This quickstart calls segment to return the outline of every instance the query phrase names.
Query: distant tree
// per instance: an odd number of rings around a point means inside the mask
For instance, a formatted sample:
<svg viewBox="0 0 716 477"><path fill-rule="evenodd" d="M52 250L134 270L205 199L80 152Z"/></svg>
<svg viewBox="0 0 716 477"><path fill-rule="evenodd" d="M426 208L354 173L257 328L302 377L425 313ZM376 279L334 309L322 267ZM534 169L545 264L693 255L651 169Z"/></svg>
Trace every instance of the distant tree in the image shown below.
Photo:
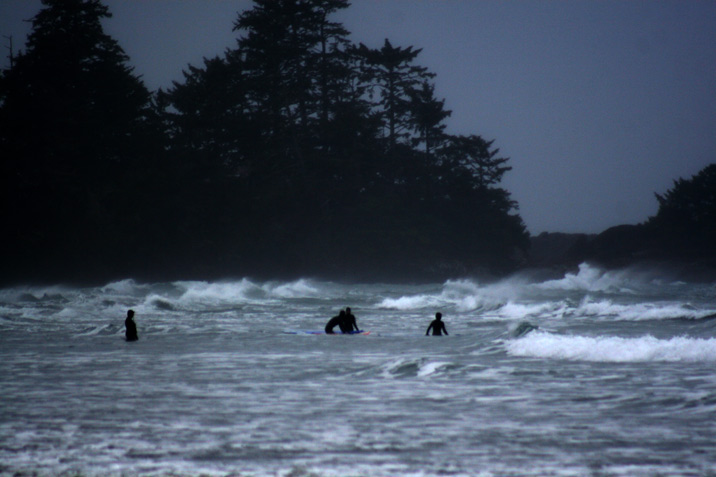
<svg viewBox="0 0 716 477"><path fill-rule="evenodd" d="M516 266L522 259L528 247L529 236L521 219L517 212L518 204L510 198L509 192L499 186L505 173L512 169L506 165L508 158L498 157L499 149L492 147L493 141L487 141L476 135L464 136L447 136L443 146L436 153L437 162L434 174L438 197L442 197L440 216L445 218L444 228L450 238L449 254L463 258L474 266L486 266L493 268Z"/></svg>
<svg viewBox="0 0 716 477"><path fill-rule="evenodd" d="M202 67L190 67L184 74L184 80L161 94L162 106L173 138L172 150L186 158L187 164L200 175L213 174L212 183L219 183L221 175L233 177L226 185L228 199L212 209L216 220L235 215L227 207L241 211L242 232L234 240L235 245L253 258L259 255L246 250L258 246L268 255L277 255L270 250L281 249L287 253L294 253L293 247L281 247L283 243L301 244L311 241L306 236L326 225L325 215L331 208L326 196L336 196L345 174L341 174L338 156L348 161L354 156L344 146L350 141L359 144L368 131L355 120L362 117L363 106L353 100L360 94L360 86L350 79L355 63L348 52L347 30L329 18L335 12L349 6L346 0L258 0L252 8L239 14L233 28L238 34L236 47L226 51L224 57L205 60Z"/></svg>
<svg viewBox="0 0 716 477"><path fill-rule="evenodd" d="M424 67L413 64L422 49L394 47L387 38L380 49L371 49L361 43L357 51L366 62L365 79L370 86L372 93L379 95L378 107L388 133L388 149L394 149L399 140L410 137L409 131L414 123L411 120L411 110L412 99L420 93L416 92L426 80L436 76Z"/></svg>
<svg viewBox="0 0 716 477"><path fill-rule="evenodd" d="M316 174L331 167L330 163L319 164L325 159L326 140L332 133L332 121L339 113L340 103L349 100L347 87L351 70L346 60L347 38L348 33L341 24L330 20L330 15L349 6L346 0L258 0L253 8L240 14L233 28L239 33L237 49L228 53L227 58L230 65L239 64L245 81L243 93L248 99L247 113L256 127L256 140L261 142L261 153L254 158L252 170L263 177L264 188L268 179L276 185L305 196L306 189L314 187L325 178L326 174Z"/></svg>
<svg viewBox="0 0 716 477"><path fill-rule="evenodd" d="M225 190L210 209L224 236L223 245L240 249L243 263L254 260L265 271L268 263L280 263L286 270L341 270L393 268L397 270L424 270L435 260L467 261L474 265L483 260L486 268L513 262L514 249L524 249L526 233L509 194L498 186L503 174L510 169L486 141L477 136L453 137L445 134L445 120L450 114L436 95L431 72L415 63L421 49L395 47L387 40L379 50L350 44L345 27L329 18L349 5L345 0L256 0L252 8L240 14L233 27L238 34L237 46L222 57L204 61L202 67L188 67L183 80L159 96L172 140L171 150L213 187L201 197ZM214 229L208 223L202 230Z"/></svg>
<svg viewBox="0 0 716 477"><path fill-rule="evenodd" d="M679 249L684 253L702 253L707 250L711 253L716 252L716 164L711 164L689 179L681 178L675 181L673 187L662 195L656 194L659 207L656 216L650 219L647 225L668 241L675 249L672 253Z"/></svg>
<svg viewBox="0 0 716 477"><path fill-rule="evenodd" d="M341 58L348 42L347 37L348 33L340 23L329 21L329 16L335 12L348 7L347 0L256 0L253 8L242 13L234 25L234 30L239 32L238 49L230 57L240 59L250 82L249 89L256 113L268 115L268 134L283 134L286 128L300 127L307 131L314 127L316 121L327 122L336 85L340 83L343 66Z"/></svg>
<svg viewBox="0 0 716 477"><path fill-rule="evenodd" d="M104 168L121 160L137 146L137 141L127 141L128 133L134 137L152 118L151 96L142 83L127 64L128 58L116 41L103 32L101 19L111 17L108 9L97 0L42 0L45 7L32 19L33 29L28 40L26 52L18 55L13 68L5 72L2 88L3 139L18 160L15 169L34 176L72 174Z"/></svg>
<svg viewBox="0 0 716 477"><path fill-rule="evenodd" d="M442 269L438 276L481 269L505 270L517 263L528 238L514 202L499 183L510 168L490 142L478 136L452 136L445 133L448 110L435 95L434 74L416 63L421 49L394 47L387 39L379 50L349 42L347 30L331 16L348 7L348 0L255 0L252 8L239 14L234 26L237 36L236 47L185 70L183 79L152 96L128 64L129 59L116 41L104 33L101 22L111 16L100 0L43 0L43 9L35 16L26 51L14 57L11 67L0 72L0 125L2 217L10 273L63 277L76 270L84 276L146 276L158 265L160 277L246 273L267 275L327 272L337 277L380 276L420 278L422 274Z"/></svg>
<svg viewBox="0 0 716 477"><path fill-rule="evenodd" d="M250 167L252 146L259 131L256 122L250 120L248 99L246 95L245 79L240 62L231 62L218 57L205 59L203 68L190 66L183 73L184 83L174 82L170 92L160 91L158 96L164 115L172 149L175 154L193 154L192 168L206 180L213 181L230 176L241 176L247 174Z"/></svg>
<svg viewBox="0 0 716 477"><path fill-rule="evenodd" d="M112 15L99 0L43 0L43 8L32 20L32 31L28 38L25 52L18 54L10 69L3 71L0 87L0 144L4 157L2 162L4 203L11 205L3 222L15 246L33 256L52 255L53 260L80 250L85 254L102 253L103 241L120 235L130 228L137 213L133 191L138 183L145 183L150 167L144 159L161 151L161 138L150 94L128 64L128 57L114 39L104 33L101 20Z"/></svg>
<svg viewBox="0 0 716 477"><path fill-rule="evenodd" d="M506 165L509 159L498 157L499 149L491 149L494 141L486 141L482 137L474 135L466 136L448 136L445 145L441 150L440 158L446 167L454 174L467 173L473 188L480 188L493 187L500 183L505 173L511 170L511 166Z"/></svg>
<svg viewBox="0 0 716 477"><path fill-rule="evenodd" d="M622 267L643 261L662 260L682 262L678 268L683 273L695 273L694 277L701 277L703 272L716 266L716 164L710 164L689 179L681 178L673 182L673 187L663 194L655 194L659 206L657 214L644 223L633 225L621 225L609 228L581 245L576 251L580 260L587 260L611 267ZM712 276L712 271L707 274Z"/></svg>
<svg viewBox="0 0 716 477"><path fill-rule="evenodd" d="M425 152L428 157L431 153L432 149L440 145L444 138L444 132L446 125L443 120L451 115L451 111L443 109L445 100L436 100L434 91L435 86L424 80L420 89L415 89L410 93L411 99L411 103L410 107L415 128L419 134L418 138L414 142L416 145L422 142L425 148Z"/></svg>

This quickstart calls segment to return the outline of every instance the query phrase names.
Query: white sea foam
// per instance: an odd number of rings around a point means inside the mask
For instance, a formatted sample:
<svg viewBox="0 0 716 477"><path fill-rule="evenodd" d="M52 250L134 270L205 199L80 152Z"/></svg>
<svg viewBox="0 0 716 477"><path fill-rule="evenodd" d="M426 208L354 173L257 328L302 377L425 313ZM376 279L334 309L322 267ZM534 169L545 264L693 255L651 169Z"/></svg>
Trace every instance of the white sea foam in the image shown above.
<svg viewBox="0 0 716 477"><path fill-rule="evenodd" d="M661 319L688 318L699 319L714 314L715 310L711 309L696 309L689 304L666 302L654 302L630 304L620 304L614 303L610 300L600 300L594 301L587 296L572 312L575 316L606 317L616 318L627 321L656 320Z"/></svg>
<svg viewBox="0 0 716 477"><path fill-rule="evenodd" d="M637 288L643 285L643 280L635 274L627 271L606 271L582 262L580 265L578 273L567 273L564 278L555 280L549 280L536 285L539 289L554 290L621 293L632 293L634 288Z"/></svg>
<svg viewBox="0 0 716 477"><path fill-rule="evenodd" d="M268 284L261 288L265 290L272 296L283 298L298 298L317 297L321 296L321 290L307 279L300 279L293 282L278 285Z"/></svg>
<svg viewBox="0 0 716 477"><path fill-rule="evenodd" d="M445 283L441 296L447 301L453 303L458 311L466 311L484 309L491 309L499 306L507 301L515 299L519 296L524 284L521 280L513 278L485 285L481 285L469 280L463 280L449 281Z"/></svg>
<svg viewBox="0 0 716 477"><path fill-rule="evenodd" d="M23 286L10 288L0 289L0 302L28 302L45 300L50 299L64 299L64 294L69 294L69 288L59 285L52 286L34 287Z"/></svg>
<svg viewBox="0 0 716 477"><path fill-rule="evenodd" d="M429 362L420 367L417 374L418 377L426 377L438 373L440 369L450 365L450 362Z"/></svg>
<svg viewBox="0 0 716 477"><path fill-rule="evenodd" d="M608 336L595 337L558 335L537 331L519 339L506 342L507 352L514 356L561 359L598 362L636 362L659 361L711 362L716 361L716 338L704 339L681 337L676 337L666 340L648 336L636 338L627 338Z"/></svg>
<svg viewBox="0 0 716 477"><path fill-rule="evenodd" d="M101 288L101 292L105 294L131 294L137 291L138 288L144 288L132 279L126 279L110 283Z"/></svg>
<svg viewBox="0 0 716 477"><path fill-rule="evenodd" d="M530 318L551 318L564 316L568 311L568 305L560 300L559 302L529 303L530 304L510 302L507 303L496 311L497 316L511 320Z"/></svg>
<svg viewBox="0 0 716 477"><path fill-rule="evenodd" d="M179 300L185 303L199 302L200 303L234 303L248 300L265 298L266 292L260 287L247 279L242 279L241 281L233 282L215 282L213 283L198 281L177 282L176 285L184 289L184 291Z"/></svg>
<svg viewBox="0 0 716 477"><path fill-rule="evenodd" d="M246 278L239 281L223 282L213 282L213 283L198 281L175 282L183 291L179 301L187 305L194 302L219 304L242 303L246 302L259 303L267 300L322 297L324 293L319 286L306 279L285 283L277 282L256 283Z"/></svg>
<svg viewBox="0 0 716 477"><path fill-rule="evenodd" d="M173 300L162 295L156 294L149 294L144 301L144 305L145 309L150 309L152 308L165 311L170 311L175 308L175 304Z"/></svg>
<svg viewBox="0 0 716 477"><path fill-rule="evenodd" d="M443 284L440 293L407 295L396 298L385 298L377 305L381 308L400 310L417 310L427 308L435 308L450 307L459 312L464 312L478 310L488 310L496 308L509 299L516 297L516 284L508 281L482 286L470 280L449 280Z"/></svg>
<svg viewBox="0 0 716 477"><path fill-rule="evenodd" d="M378 305L378 307L387 309L404 310L409 310L425 308L433 308L442 304L437 296L431 295L417 295L413 296L404 296L397 298L384 298Z"/></svg>
<svg viewBox="0 0 716 477"><path fill-rule="evenodd" d="M575 304L567 301L553 301L547 300L536 302L529 302L509 301L492 312L483 315L489 317L510 320L537 319L572 319L587 318L608 320L639 321L662 320L680 318L699 319L714 315L716 310L710 307L695 307L688 303L668 302L656 302L618 303L608 299L594 299L587 295L579 302Z"/></svg>
<svg viewBox="0 0 716 477"><path fill-rule="evenodd" d="M716 309L704 304L704 299L714 292L710 289L703 290L700 295L697 287L679 282L671 282L655 273L633 270L606 271L583 262L576 273L569 273L560 279L534 283L523 277L513 277L493 283L482 284L472 280L449 280L433 293L426 293L423 289L414 294L406 293L400 296L384 298L377 306L384 309L404 311L431 309L440 309L461 313L476 312L485 317L503 319L591 317L632 321L684 318L700 319L715 314Z"/></svg>

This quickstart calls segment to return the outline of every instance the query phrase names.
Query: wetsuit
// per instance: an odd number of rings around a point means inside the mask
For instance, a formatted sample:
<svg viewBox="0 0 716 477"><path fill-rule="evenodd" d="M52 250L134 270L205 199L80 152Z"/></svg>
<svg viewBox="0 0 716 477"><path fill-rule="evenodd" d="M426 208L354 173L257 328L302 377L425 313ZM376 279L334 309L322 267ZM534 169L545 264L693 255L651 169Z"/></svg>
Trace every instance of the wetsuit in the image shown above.
<svg viewBox="0 0 716 477"><path fill-rule="evenodd" d="M439 319L434 319L431 323L426 331L426 336L430 334L431 327L433 331L433 336L441 336L444 331L444 335L448 335L444 322Z"/></svg>
<svg viewBox="0 0 716 477"><path fill-rule="evenodd" d="M325 327L325 334L334 334L333 327L334 329L338 325L343 333L343 329L345 320L345 315L342 311L341 314L337 316L335 316L329 320Z"/></svg>
<svg viewBox="0 0 716 477"><path fill-rule="evenodd" d="M136 324L131 316L128 316L125 321L126 333L126 341L134 341L138 340L138 336L137 331Z"/></svg>
<svg viewBox="0 0 716 477"><path fill-rule="evenodd" d="M360 331L357 325L355 316L351 313L347 312L346 314L345 321L345 328L341 330L345 333L349 333L355 330L356 331Z"/></svg>

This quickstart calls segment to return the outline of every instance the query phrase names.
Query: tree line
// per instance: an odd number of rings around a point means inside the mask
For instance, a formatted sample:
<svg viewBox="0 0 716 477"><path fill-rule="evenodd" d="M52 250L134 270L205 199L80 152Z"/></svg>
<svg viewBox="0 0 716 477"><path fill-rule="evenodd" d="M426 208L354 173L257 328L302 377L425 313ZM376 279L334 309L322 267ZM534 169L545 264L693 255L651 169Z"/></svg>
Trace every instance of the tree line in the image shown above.
<svg viewBox="0 0 716 477"><path fill-rule="evenodd" d="M692 279L713 281L716 277L716 164L709 164L692 177L675 179L671 188L662 194L655 194L658 205L658 212L643 223L614 226L596 235L577 234L543 233L531 239L532 245L528 266L535 267L571 268L585 261L609 268L620 268L632 265L657 266L685 279Z"/></svg>
<svg viewBox="0 0 716 477"><path fill-rule="evenodd" d="M118 42L105 33L101 23L112 16L101 0L43 0L24 48L0 74L0 150L5 282L26 280L69 281L133 277L142 279L209 278L247 275L265 277L312 275L342 279L430 279L484 272L503 273L521 266L528 252L529 236L509 192L499 185L511 167L492 142L477 134L455 135L446 132L450 112L435 94L435 74L417 62L421 48L395 46L387 39L377 49L352 41L345 27L332 17L350 6L346 0L255 0L252 8L238 14L233 26L237 44L222 54L186 68L182 79L159 91L148 91ZM672 201L667 194L654 221L663 230L682 213L667 214Z"/></svg>
<svg viewBox="0 0 716 477"><path fill-rule="evenodd" d="M585 256L608 266L617 266L640 261L678 261L701 269L704 276L713 277L716 269L716 164L710 164L688 179L680 178L673 181L673 186L663 194L655 194L658 205L658 213L641 224L614 227L605 231L589 244L584 244L582 252Z"/></svg>
<svg viewBox="0 0 716 477"><path fill-rule="evenodd" d="M160 91L149 92L117 41L103 32L102 21L112 16L100 0L43 0L43 7L33 19L26 47L0 75L0 146L3 152L2 188L9 271L16 278L68 278L130 276L150 278L250 274L270 276L312 274L348 278L416 278L484 270L502 271L514 268L527 249L528 235L508 192L498 185L509 167L492 144L478 135L456 136L444 132L450 112L435 95L434 73L417 63L420 48L393 46L387 38L379 49L350 41L349 32L331 16L350 5L344 0L259 0L235 19L236 47L185 70L183 79Z"/></svg>

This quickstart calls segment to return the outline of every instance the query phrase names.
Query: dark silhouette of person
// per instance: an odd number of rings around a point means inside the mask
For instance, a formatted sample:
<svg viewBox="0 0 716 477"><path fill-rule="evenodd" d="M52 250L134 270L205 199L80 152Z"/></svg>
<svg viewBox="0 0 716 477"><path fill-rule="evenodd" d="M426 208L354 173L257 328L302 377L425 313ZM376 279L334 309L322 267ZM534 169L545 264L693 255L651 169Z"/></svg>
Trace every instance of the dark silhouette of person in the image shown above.
<svg viewBox="0 0 716 477"><path fill-rule="evenodd" d="M347 307L345 311L345 324L343 329L341 330L345 333L349 333L355 331L361 331L357 325L356 318L352 313L350 307Z"/></svg>
<svg viewBox="0 0 716 477"><path fill-rule="evenodd" d="M329 320L325 327L325 334L335 334L333 330L337 325L342 333L344 328L346 319L346 314L344 310L341 310L339 315L335 316Z"/></svg>
<svg viewBox="0 0 716 477"><path fill-rule="evenodd" d="M430 330L433 329L433 336L441 336L444 331L444 335L448 335L444 322L442 322L442 315L439 311L435 316L435 320L432 321L426 331L426 336L430 335Z"/></svg>
<svg viewBox="0 0 716 477"><path fill-rule="evenodd" d="M138 340L137 328L133 318L134 316L134 311L130 309L127 313L127 318L125 319L126 337L126 341L134 341Z"/></svg>

